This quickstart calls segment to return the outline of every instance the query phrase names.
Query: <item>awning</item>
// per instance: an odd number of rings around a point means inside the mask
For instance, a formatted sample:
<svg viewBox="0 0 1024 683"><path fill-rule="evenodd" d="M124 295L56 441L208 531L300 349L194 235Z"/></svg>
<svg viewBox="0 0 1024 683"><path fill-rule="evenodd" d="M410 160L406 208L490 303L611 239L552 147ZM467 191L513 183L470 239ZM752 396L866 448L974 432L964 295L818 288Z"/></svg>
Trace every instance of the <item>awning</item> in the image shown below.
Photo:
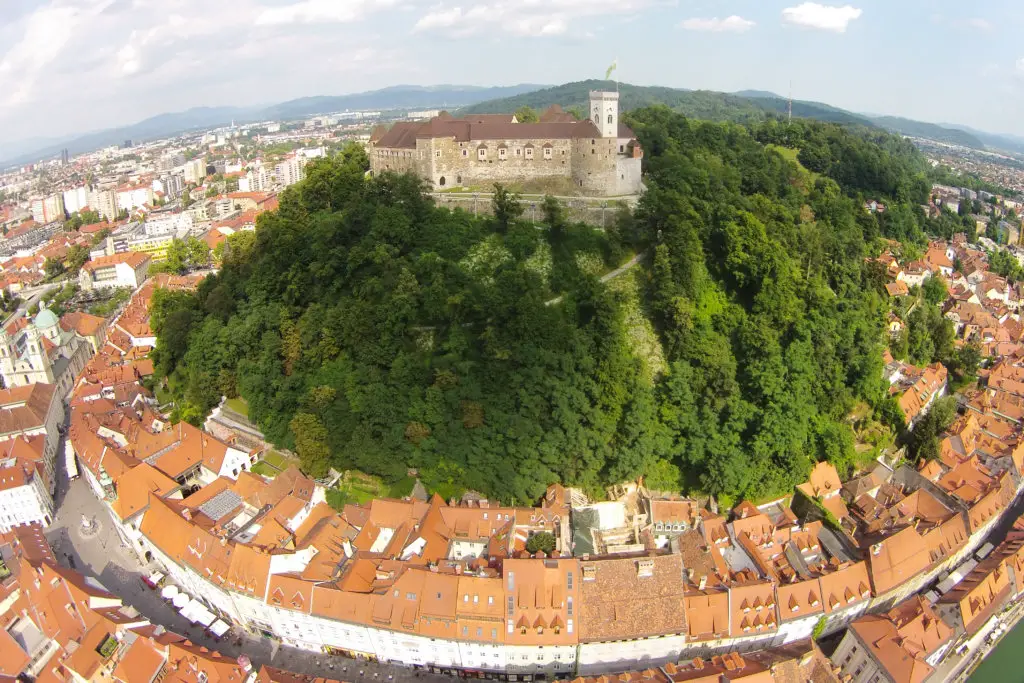
<svg viewBox="0 0 1024 683"><path fill-rule="evenodd" d="M192 598L187 594L183 592L180 592L172 598L172 603L176 609L181 609L188 605Z"/></svg>
<svg viewBox="0 0 1024 683"><path fill-rule="evenodd" d="M152 575L146 578L144 581L152 587L156 588L165 577L164 573L157 572Z"/></svg>
<svg viewBox="0 0 1024 683"><path fill-rule="evenodd" d="M65 450L65 465L69 479L73 479L79 476L79 471L77 465L76 457L74 451L66 445Z"/></svg>
<svg viewBox="0 0 1024 683"><path fill-rule="evenodd" d="M177 586L173 585L166 585L161 590L161 597L166 600L173 600L180 592Z"/></svg>
<svg viewBox="0 0 1024 683"><path fill-rule="evenodd" d="M218 619L216 619L209 628L209 630L215 637L219 638L226 634L230 630L230 626L226 623Z"/></svg>
<svg viewBox="0 0 1024 683"><path fill-rule="evenodd" d="M180 609L181 615L193 623L197 623L205 627L213 623L217 616L208 610L202 602L197 599L192 599L189 603Z"/></svg>

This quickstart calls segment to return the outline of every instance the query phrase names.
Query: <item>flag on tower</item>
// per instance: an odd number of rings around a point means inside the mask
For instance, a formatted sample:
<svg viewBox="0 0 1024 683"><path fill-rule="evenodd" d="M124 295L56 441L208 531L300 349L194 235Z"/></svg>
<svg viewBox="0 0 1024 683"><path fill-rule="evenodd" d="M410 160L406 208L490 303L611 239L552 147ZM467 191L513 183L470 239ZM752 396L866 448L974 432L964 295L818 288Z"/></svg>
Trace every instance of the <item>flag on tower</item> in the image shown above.
<svg viewBox="0 0 1024 683"><path fill-rule="evenodd" d="M609 80L612 74L617 68L617 58L608 68L606 72L605 80Z"/></svg>

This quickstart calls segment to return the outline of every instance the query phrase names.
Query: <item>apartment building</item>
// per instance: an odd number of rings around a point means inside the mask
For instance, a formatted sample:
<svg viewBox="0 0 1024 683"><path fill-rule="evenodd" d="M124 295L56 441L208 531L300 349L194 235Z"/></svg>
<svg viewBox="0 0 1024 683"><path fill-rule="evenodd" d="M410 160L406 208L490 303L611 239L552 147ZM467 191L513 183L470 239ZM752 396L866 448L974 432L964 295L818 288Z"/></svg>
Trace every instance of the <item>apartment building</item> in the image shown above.
<svg viewBox="0 0 1024 683"><path fill-rule="evenodd" d="M200 184L206 179L206 162L204 158L196 158L185 163L184 168L184 182L192 184Z"/></svg>
<svg viewBox="0 0 1024 683"><path fill-rule="evenodd" d="M284 187L288 187L297 183L304 179L305 175L305 166L308 160L303 157L299 156L294 156L276 165L274 173L277 184Z"/></svg>
<svg viewBox="0 0 1024 683"><path fill-rule="evenodd" d="M36 223L45 224L55 221L62 221L66 218L63 194L56 194L45 197L36 198L32 200L30 209L32 214L33 219Z"/></svg>

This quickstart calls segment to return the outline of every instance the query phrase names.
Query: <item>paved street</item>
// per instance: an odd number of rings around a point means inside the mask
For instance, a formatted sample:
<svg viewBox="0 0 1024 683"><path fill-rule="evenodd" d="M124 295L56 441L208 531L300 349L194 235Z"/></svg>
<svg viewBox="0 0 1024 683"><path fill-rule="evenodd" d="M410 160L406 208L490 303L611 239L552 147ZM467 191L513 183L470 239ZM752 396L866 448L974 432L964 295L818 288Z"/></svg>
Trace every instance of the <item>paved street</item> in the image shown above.
<svg viewBox="0 0 1024 683"><path fill-rule="evenodd" d="M233 658L245 653L256 667L266 664L295 672L351 681L414 681L428 683L451 683L453 677L325 655L281 646L274 653L271 639L239 637L234 631L219 643L206 635L202 627L192 625L159 597L159 592L147 587L141 580L161 568L142 565L128 547L123 546L106 507L95 497L84 478L68 483L61 449L56 456L59 466L56 519L46 532L59 563L97 579L106 589L120 597L153 623L158 624L199 644ZM97 520L99 531L83 532L82 515Z"/></svg>

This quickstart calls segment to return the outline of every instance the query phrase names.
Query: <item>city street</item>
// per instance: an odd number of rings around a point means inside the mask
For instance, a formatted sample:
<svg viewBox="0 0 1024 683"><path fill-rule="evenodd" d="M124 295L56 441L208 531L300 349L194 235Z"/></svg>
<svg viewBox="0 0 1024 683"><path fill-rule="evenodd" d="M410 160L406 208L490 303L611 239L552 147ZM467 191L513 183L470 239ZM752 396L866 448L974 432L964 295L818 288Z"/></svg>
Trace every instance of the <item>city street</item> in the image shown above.
<svg viewBox="0 0 1024 683"><path fill-rule="evenodd" d="M121 597L125 604L134 607L147 619L210 649L233 658L245 653L257 668L265 664L294 672L350 681L421 681L427 683L451 683L452 677L381 664L370 663L282 646L275 649L270 639L244 636L239 644L239 628L234 630L219 643L207 635L201 626L194 626L161 598L159 592L148 587L141 579L161 569L157 565L144 566L122 542L114 527L110 512L95 496L84 479L68 482L63 466L59 470L56 503L58 507L54 522L47 530L47 536L59 562L97 580L109 591ZM85 532L82 523L83 516L97 521L98 529ZM57 453L57 462L63 464L63 448Z"/></svg>

